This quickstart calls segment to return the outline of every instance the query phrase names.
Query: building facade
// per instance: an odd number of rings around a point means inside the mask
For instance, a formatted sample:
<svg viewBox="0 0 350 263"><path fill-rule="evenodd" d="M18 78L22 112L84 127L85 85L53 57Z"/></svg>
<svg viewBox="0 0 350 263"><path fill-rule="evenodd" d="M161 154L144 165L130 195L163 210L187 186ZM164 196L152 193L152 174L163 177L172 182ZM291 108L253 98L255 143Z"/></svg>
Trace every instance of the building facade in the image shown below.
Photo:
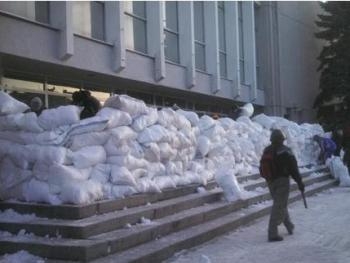
<svg viewBox="0 0 350 263"><path fill-rule="evenodd" d="M320 11L317 2L298 2L174 1L62 2L6 1L0 3L0 63L1 89L9 91L15 96L25 101L34 96L41 96L47 108L68 103L72 92L81 88L90 89L102 102L112 94L125 94L142 99L148 104L161 107L176 104L182 108L208 114L216 112L224 116L230 113L233 105L239 105L249 102L253 103L257 112L289 117L296 121L312 121L314 117L312 106L318 87L317 60L321 46L314 37L316 13Z"/></svg>

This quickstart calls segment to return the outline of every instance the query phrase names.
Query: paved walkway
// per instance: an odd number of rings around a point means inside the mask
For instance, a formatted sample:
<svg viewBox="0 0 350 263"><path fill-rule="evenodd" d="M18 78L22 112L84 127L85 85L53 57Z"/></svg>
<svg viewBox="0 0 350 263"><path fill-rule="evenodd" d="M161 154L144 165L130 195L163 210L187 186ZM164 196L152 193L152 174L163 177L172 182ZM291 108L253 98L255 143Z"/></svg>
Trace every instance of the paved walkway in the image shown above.
<svg viewBox="0 0 350 263"><path fill-rule="evenodd" d="M165 262L170 263L350 263L350 188L343 188L337 187L311 197L307 198L309 209L304 209L302 201L291 204L289 208L291 217L296 226L294 235L289 236L284 228L280 227L280 234L284 237L284 241L271 243L267 242L267 233L268 215L249 226L241 228L224 236L219 237L200 246L179 253Z"/></svg>

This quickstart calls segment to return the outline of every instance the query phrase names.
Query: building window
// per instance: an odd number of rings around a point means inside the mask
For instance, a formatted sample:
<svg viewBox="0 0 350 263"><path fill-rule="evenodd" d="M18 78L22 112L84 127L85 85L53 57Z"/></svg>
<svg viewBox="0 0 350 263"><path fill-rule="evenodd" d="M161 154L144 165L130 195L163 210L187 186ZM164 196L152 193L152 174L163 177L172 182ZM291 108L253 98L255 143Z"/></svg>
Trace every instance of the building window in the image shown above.
<svg viewBox="0 0 350 263"><path fill-rule="evenodd" d="M105 40L105 29L104 22L105 24L104 2L95 1L91 2L83 1L74 1L73 4L73 22L74 32L81 35L101 40Z"/></svg>
<svg viewBox="0 0 350 263"><path fill-rule="evenodd" d="M47 1L0 1L0 10L7 12L33 20L34 20L41 23L49 24L50 21L49 16L49 2Z"/></svg>
<svg viewBox="0 0 350 263"><path fill-rule="evenodd" d="M239 1L241 2L238 2L238 13L239 33L239 59L240 75L240 79L241 83L245 84L245 66L244 47L244 41L243 22L243 2Z"/></svg>
<svg viewBox="0 0 350 263"><path fill-rule="evenodd" d="M164 30L165 38L165 57L170 61L177 63L179 63L179 43L178 20L178 9L177 2L175 1L166 1L165 4L165 26Z"/></svg>
<svg viewBox="0 0 350 263"><path fill-rule="evenodd" d="M220 71L220 76L223 77L227 77L227 66L226 59L227 55L226 50L226 43L225 22L225 8L224 3L225 2L221 1L217 3L218 5L218 20L219 40L219 51Z"/></svg>
<svg viewBox="0 0 350 263"><path fill-rule="evenodd" d="M194 25L195 47L195 63L196 69L203 70L201 71L206 71L205 49L205 41L204 20L204 2L202 1L195 1L194 4Z"/></svg>
<svg viewBox="0 0 350 263"><path fill-rule="evenodd" d="M126 42L127 48L138 51L143 53L147 53L146 22L147 24L146 15L146 5L145 1L125 1L125 13L126 21L125 19L126 37Z"/></svg>
<svg viewBox="0 0 350 263"><path fill-rule="evenodd" d="M256 86L258 89L262 89L261 80L261 64L260 66L261 61L261 57L260 50L262 38L261 37L259 30L260 16L261 16L260 7L261 4L259 2L255 2L254 5L254 14L255 28L254 26L255 32L255 44L256 64Z"/></svg>

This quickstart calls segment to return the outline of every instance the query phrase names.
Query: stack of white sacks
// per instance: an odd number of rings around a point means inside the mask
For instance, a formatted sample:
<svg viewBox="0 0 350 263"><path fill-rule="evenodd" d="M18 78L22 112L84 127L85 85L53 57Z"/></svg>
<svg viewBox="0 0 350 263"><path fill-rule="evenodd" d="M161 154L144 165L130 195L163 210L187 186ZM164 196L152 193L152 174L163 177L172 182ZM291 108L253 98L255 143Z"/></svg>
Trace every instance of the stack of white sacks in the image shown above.
<svg viewBox="0 0 350 263"><path fill-rule="evenodd" d="M214 177L222 163L236 175L242 175L257 171L258 162L264 147L269 145L270 128L281 128L287 136L287 144L291 146L301 164L317 163L318 147L311 139L313 135L323 133L321 126L308 124L298 125L282 118L266 116L262 113L251 120L248 116L240 117L236 122L229 118L214 119L205 115L200 118L193 112L179 110L175 111L170 108L157 109L146 106L144 102L125 95L114 96L108 99L96 116L80 121L79 116L81 109L76 106L63 106L53 109L44 110L39 117L32 113L22 113L29 108L24 104L15 100L4 92L0 92L0 199L17 199L31 202L87 204L97 200L122 198L136 193L159 192L163 189L196 183L204 185Z"/></svg>

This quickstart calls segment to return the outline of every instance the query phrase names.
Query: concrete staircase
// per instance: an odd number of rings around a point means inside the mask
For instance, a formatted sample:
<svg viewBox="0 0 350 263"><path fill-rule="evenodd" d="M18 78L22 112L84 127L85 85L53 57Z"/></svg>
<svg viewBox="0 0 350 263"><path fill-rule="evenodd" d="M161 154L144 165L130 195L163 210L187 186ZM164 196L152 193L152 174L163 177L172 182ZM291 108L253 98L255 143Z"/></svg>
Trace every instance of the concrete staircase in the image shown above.
<svg viewBox="0 0 350 263"><path fill-rule="evenodd" d="M0 210L12 209L20 213L29 214L34 213L38 218L18 222L6 221L0 218L0 231L5 231L13 234L0 234L0 254L11 253L21 250L26 250L31 253L49 259L48 262L64 262L89 261L98 263L117 262L160 262L180 250L195 246L268 214L271 206L270 196L264 180L257 175L238 176L239 183L248 193L248 198L230 203L223 200L222 190L216 187L215 183L211 182L205 187L207 191L197 191L198 185L193 185L164 191L159 194L136 195L126 199L103 201L83 206L64 205L56 206L41 204L33 204L18 202L0 202ZM316 172L312 171L303 174L303 180L306 186L306 197L336 185L326 169L321 169ZM296 184L291 184L290 202L300 200L301 196ZM32 234L16 235L24 230Z"/></svg>

